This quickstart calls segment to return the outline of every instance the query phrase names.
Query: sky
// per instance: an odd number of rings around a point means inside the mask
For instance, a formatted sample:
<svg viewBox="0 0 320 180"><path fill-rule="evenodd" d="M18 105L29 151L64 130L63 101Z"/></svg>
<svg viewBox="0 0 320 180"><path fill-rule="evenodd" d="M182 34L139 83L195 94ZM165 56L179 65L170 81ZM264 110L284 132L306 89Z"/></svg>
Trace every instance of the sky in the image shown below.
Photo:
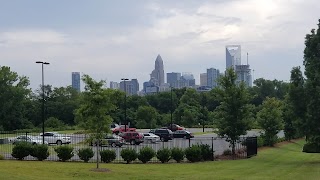
<svg viewBox="0 0 320 180"><path fill-rule="evenodd" d="M20 75L29 77L31 89L37 89L41 83L41 66L35 61L46 61L51 64L44 67L45 83L57 87L71 85L71 71L80 72L89 75L97 80L115 81L120 82L121 78L138 79L141 87L144 82L149 80L157 55L160 54L164 62L164 72L192 72L199 85L200 73L205 73L208 68L217 68L223 71L226 65L225 58L225 45L241 45L242 53L242 64L246 63L246 55L248 51L250 68L254 69L253 78L275 79L288 81L290 77L290 70L295 66L303 66L304 37L311 29L316 28L320 13L320 7L317 0L187 0L183 1L171 0L71 0L66 1L62 0L51 1L47 0L12 0L8 1L0 0L0 66L8 66Z"/></svg>

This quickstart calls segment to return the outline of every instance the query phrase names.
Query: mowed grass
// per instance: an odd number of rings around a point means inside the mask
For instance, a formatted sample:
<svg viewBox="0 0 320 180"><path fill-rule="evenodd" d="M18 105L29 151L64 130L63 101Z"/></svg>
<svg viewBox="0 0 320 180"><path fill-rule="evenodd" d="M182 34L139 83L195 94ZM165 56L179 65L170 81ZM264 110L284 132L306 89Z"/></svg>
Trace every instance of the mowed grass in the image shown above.
<svg viewBox="0 0 320 180"><path fill-rule="evenodd" d="M300 179L305 180L320 179L320 154L308 154L300 152L304 141L300 141L284 145L280 147L270 148L260 151L258 156L249 159L241 160L217 161L212 162L190 163L178 164L174 163L168 164L100 164L102 168L106 168L110 170L109 172L94 172L90 170L96 167L96 163L64 162L48 162L4 160L0 162L0 179L64 179L150 179L154 180L161 179L235 179L242 179L246 180L251 179L288 179L292 180Z"/></svg>

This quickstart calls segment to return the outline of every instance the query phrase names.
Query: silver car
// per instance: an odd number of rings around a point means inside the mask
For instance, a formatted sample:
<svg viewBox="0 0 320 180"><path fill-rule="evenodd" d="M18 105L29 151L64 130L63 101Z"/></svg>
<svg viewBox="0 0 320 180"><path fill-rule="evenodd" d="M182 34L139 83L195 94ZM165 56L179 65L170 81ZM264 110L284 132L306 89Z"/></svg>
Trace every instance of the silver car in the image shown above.
<svg viewBox="0 0 320 180"><path fill-rule="evenodd" d="M17 137L13 140L13 142L11 143L16 144L18 142L27 142L33 144L42 144L42 140L37 138L33 136L30 136L22 135ZM48 142L46 141L44 141L44 144L48 144Z"/></svg>
<svg viewBox="0 0 320 180"><path fill-rule="evenodd" d="M144 142L153 143L158 142L156 141L160 141L160 137L152 133L143 133L144 138Z"/></svg>

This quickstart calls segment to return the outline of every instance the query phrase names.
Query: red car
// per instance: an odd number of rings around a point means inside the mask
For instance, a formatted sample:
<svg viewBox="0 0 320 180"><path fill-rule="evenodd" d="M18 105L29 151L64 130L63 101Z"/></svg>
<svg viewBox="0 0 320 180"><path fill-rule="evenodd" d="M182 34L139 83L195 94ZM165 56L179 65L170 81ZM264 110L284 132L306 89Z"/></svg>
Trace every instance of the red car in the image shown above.
<svg viewBox="0 0 320 180"><path fill-rule="evenodd" d="M121 125L117 127L116 126L113 130L112 128L112 133L116 134L117 136L119 133L126 132L135 132L136 130L136 128L131 128L125 125Z"/></svg>
<svg viewBox="0 0 320 180"><path fill-rule="evenodd" d="M144 138L143 134L136 132L123 132L118 135L123 138L126 142L128 142L132 145L139 145L139 144L144 142Z"/></svg>
<svg viewBox="0 0 320 180"><path fill-rule="evenodd" d="M169 129L174 132L174 131L181 130L185 130L185 128L180 126L176 124L172 124L172 127L171 124L167 124L169 125L166 125L166 127L163 127Z"/></svg>

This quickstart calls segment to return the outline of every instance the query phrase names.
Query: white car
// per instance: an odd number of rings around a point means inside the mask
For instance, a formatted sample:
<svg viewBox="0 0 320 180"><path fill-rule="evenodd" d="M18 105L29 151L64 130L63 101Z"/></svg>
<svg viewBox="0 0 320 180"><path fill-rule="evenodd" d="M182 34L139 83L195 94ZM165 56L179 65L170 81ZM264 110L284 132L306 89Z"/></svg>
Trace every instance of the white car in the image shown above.
<svg viewBox="0 0 320 180"><path fill-rule="evenodd" d="M20 135L22 136L19 136L14 139L13 139L12 143L14 144L18 142L28 142L32 144L42 144L42 140L36 137L32 136ZM48 142L46 141L44 141L44 144L48 144Z"/></svg>
<svg viewBox="0 0 320 180"><path fill-rule="evenodd" d="M160 141L160 137L152 133L143 133L144 138L144 142L153 143L158 142L156 141Z"/></svg>
<svg viewBox="0 0 320 180"><path fill-rule="evenodd" d="M45 140L46 141L50 144L55 144L59 145L66 144L70 144L71 142L71 137L61 134L60 134L56 132L45 132L44 135L41 133L40 132L40 137L39 137L41 140L43 135Z"/></svg>

